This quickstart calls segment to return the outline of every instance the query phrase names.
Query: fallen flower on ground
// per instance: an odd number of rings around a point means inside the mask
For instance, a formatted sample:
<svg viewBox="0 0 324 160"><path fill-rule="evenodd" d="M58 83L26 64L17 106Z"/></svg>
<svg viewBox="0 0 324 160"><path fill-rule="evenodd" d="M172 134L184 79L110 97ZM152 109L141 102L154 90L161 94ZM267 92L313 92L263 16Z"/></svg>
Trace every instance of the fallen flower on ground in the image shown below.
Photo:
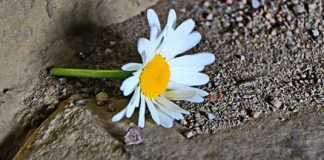
<svg viewBox="0 0 324 160"><path fill-rule="evenodd" d="M112 118L112 122L117 122L126 116L128 118L133 115L135 108L139 108L139 112L138 127L144 127L145 123L145 111L147 107L153 119L157 124L170 129L173 125L173 120L179 120L184 118L183 114L188 114L190 113L171 101L174 100L182 100L199 103L204 101L203 97L209 95L206 91L193 87L206 84L209 80L208 76L201 72L205 66L214 62L215 58L212 53L204 52L177 57L179 55L189 50L198 44L201 39L201 34L193 30L195 26L195 22L191 19L186 20L176 27L176 15L175 10L171 9L168 16L167 23L162 31L159 20L157 15L153 9L147 10L147 17L150 28L150 35L149 39L144 38L140 38L138 42L138 52L142 59L142 63L129 63L121 67L124 71L133 71L132 76L124 80L120 88L125 96L133 94L129 104Z"/></svg>

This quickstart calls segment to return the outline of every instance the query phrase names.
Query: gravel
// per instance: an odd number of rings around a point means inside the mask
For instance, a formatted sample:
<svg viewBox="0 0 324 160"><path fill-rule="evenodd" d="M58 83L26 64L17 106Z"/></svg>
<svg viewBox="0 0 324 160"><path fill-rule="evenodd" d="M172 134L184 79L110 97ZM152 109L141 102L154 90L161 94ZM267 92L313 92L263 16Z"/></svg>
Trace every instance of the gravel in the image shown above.
<svg viewBox="0 0 324 160"><path fill-rule="evenodd" d="M202 34L202 40L200 44L187 54L203 51L212 51L216 57L216 62L202 71L209 75L210 81L207 85L199 87L210 93L203 103L176 102L191 113L178 123L189 130L184 136L190 138L202 134L214 134L221 129L234 127L276 112L284 119L290 115L312 108L322 108L324 91L323 86L323 39L324 23L322 19L322 2L318 0L312 1L311 7L304 1L270 1L266 2L254 0L250 1L213 1L201 0L175 3L161 2L157 10L159 16L165 19L169 8L176 8L180 21L192 17L196 22L196 30ZM118 69L124 64L130 62L139 62L140 58L136 52L136 44L139 37L147 36L148 31L145 16L141 15L124 23L107 28L96 30L89 36L75 58L80 59L80 63L73 68L110 69ZM55 95L61 99L75 92L94 98L101 94L100 92L109 93L109 97L123 98L119 88L122 81L116 80L66 78L67 82L55 90L60 94ZM51 81L56 78L50 78L50 84L44 88L55 86L60 80ZM108 105L107 113L116 111ZM99 105L105 104L100 100Z"/></svg>
<svg viewBox="0 0 324 160"><path fill-rule="evenodd" d="M320 1L313 1L311 6L307 10L304 6L309 4L302 1L279 1L266 3L251 0L249 4L245 1L234 1L232 5L218 1L208 1L208 5L195 4L190 11L198 22L197 30L203 33L204 41L194 51L211 50L216 54L217 62L204 71L211 77L211 83L202 87L210 93L203 104L195 104L184 102L179 104L191 112L181 124L192 130L185 134L186 138L202 134L208 133L215 134L219 129L233 127L275 112L282 114L282 119L291 114L310 108L321 108L319 95L323 95L323 88L321 84L323 77L323 68L320 57L323 57L323 38L321 34L323 27L318 20L321 16ZM205 15L213 15L213 20L207 19ZM216 116L211 120L208 113ZM205 21L210 22L209 26L205 26ZM200 116L205 114L202 110L206 112L208 116ZM206 4L207 0L201 3Z"/></svg>

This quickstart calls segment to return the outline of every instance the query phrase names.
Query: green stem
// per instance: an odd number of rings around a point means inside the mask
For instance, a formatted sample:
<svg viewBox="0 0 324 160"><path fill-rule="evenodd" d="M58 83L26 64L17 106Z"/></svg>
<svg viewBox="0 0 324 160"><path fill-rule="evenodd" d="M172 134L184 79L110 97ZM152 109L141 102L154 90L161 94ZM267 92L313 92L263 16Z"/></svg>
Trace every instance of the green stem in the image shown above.
<svg viewBox="0 0 324 160"><path fill-rule="evenodd" d="M94 78L108 78L121 79L125 79L131 76L133 72L129 71L117 70L102 70L84 69L80 69L62 68L53 68L50 70L50 74L54 76L60 76L75 77Z"/></svg>

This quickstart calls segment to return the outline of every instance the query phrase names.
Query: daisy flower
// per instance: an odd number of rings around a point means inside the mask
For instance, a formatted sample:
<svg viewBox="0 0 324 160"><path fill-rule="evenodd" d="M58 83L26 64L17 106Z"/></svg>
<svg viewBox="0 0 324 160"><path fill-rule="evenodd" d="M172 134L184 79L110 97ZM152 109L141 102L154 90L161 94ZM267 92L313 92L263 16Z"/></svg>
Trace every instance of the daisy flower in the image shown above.
<svg viewBox="0 0 324 160"><path fill-rule="evenodd" d="M193 30L195 26L195 22L191 19L186 20L176 28L176 12L172 9L169 11L167 23L162 31L159 20L157 15L153 9L147 10L147 17L150 28L150 34L149 39L143 38L139 39L137 48L143 63L129 63L121 67L123 71L133 71L132 76L124 80L120 88L124 95L127 96L133 93L132 97L128 105L113 117L111 121L116 122L125 117L129 118L133 115L135 108L139 108L139 112L138 127L144 127L145 123L145 112L147 107L153 120L159 125L168 128L173 127L173 120L179 120L184 118L184 114L190 113L171 101L174 100L182 100L199 103L204 101L203 97L209 94L206 91L192 87L203 85L209 81L209 77L205 74L201 72L205 66L214 62L215 58L212 53L204 52L177 57L180 54L184 53L198 44L201 39L201 34Z"/></svg>

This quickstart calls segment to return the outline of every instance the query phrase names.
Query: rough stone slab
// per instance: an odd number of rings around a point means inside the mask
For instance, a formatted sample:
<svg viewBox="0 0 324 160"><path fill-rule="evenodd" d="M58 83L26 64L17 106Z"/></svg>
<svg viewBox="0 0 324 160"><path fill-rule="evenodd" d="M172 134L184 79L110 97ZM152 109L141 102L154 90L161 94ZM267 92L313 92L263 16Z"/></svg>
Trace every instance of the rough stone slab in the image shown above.
<svg viewBox="0 0 324 160"><path fill-rule="evenodd" d="M171 129L166 129L158 126L148 118L145 128L140 130L144 138L144 142L138 145L126 145L123 139L127 131L137 120L136 116L130 119L125 119L117 123L112 123L111 118L114 113L108 112L104 109L96 105L94 99L87 99L87 104L81 107L72 104L77 95L75 95L60 104L58 110L51 115L34 133L30 135L25 143L15 157L17 159L128 159L225 159L291 159L295 158L310 159L317 159L324 156L322 147L324 144L323 109L308 111L302 114L292 116L288 119L284 121L280 120L275 114L264 118L260 121L255 121L243 126L232 129L222 130L213 135L195 137L187 140L184 136L185 129L177 125ZM114 104L114 107L121 109L123 105ZM135 115L139 114L135 111Z"/></svg>
<svg viewBox="0 0 324 160"><path fill-rule="evenodd" d="M110 119L112 115L101 107L97 106L93 100L88 100L87 105L83 106L79 106L72 103L76 100L81 98L77 95L75 95L70 98L59 105L58 109L31 134L16 155L14 159L91 159L128 159L127 155L123 150L123 145L122 136L125 132L125 130L112 123Z"/></svg>

